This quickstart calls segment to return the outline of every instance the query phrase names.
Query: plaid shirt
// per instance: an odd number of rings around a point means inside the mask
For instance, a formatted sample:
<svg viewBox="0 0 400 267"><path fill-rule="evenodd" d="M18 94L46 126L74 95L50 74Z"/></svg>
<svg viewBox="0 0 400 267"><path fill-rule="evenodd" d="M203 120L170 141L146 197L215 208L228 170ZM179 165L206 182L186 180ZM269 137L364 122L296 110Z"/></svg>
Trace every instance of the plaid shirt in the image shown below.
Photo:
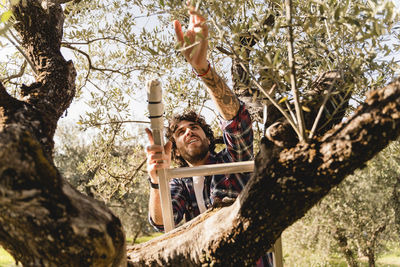
<svg viewBox="0 0 400 267"><path fill-rule="evenodd" d="M216 154L210 154L206 164L226 163L253 160L253 137L252 122L248 112L242 104L238 113L231 121L221 121L220 125L223 132L223 137L226 148ZM203 195L204 201L206 208L210 208L216 199L222 199L225 197L236 198L242 190L250 178L250 173L235 173L237 174L216 175L206 176L204 180ZM170 180L171 196L175 225L182 221L184 217L187 222L200 214L194 190L192 177L176 179ZM149 215L150 223L158 230L163 231L163 226L154 224Z"/></svg>

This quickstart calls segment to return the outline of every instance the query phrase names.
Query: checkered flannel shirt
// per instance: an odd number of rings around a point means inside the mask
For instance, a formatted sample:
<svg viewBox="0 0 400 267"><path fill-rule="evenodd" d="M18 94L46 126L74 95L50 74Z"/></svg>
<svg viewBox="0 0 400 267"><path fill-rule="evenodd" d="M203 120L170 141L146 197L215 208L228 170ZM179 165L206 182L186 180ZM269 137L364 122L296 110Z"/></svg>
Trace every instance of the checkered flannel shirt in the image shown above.
<svg viewBox="0 0 400 267"><path fill-rule="evenodd" d="M211 164L235 162L253 160L253 137L252 122L249 114L244 105L242 104L236 116L231 121L220 121L220 126L223 132L223 137L226 148L216 154L210 154L209 158L206 164ZM238 173L234 174L218 175L205 176L204 183L203 196L206 208L210 208L216 199L222 199L225 197L236 198L242 190L250 178L250 173ZM200 214L194 190L192 177L186 177L188 178L172 179L170 183L172 204L175 224L176 225L184 219L188 221ZM149 215L149 220L152 225L160 231L164 230L162 225L156 225Z"/></svg>

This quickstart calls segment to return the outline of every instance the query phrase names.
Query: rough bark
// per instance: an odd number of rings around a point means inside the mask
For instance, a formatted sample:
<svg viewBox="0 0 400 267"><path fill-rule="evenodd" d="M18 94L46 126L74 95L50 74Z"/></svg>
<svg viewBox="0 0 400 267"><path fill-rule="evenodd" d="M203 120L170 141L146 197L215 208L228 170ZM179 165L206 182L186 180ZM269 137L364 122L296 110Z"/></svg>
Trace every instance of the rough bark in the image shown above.
<svg viewBox="0 0 400 267"><path fill-rule="evenodd" d="M58 119L69 105L75 93L75 70L72 63L64 60L60 52L62 34L63 16L59 1L23 0L13 9L17 22L16 29L20 33L25 52L33 63L37 72L36 83L22 87L23 101L12 98L0 84L0 244L25 266L121 266L125 264L126 257L124 234L119 220L102 204L77 192L61 178L52 161L53 137ZM239 198L229 207L211 210L168 234L142 245L133 247L128 252L130 264L140 266L197 266L201 264L217 266L244 266L253 262L271 246L282 231L302 216L335 185L383 148L400 134L400 80L383 89L371 93L362 107L348 120L309 144L301 143L290 149L282 150L264 139L256 163L256 172Z"/></svg>
<svg viewBox="0 0 400 267"><path fill-rule="evenodd" d="M70 104L75 94L75 81L76 73L72 61L66 62L60 51L60 47L62 38L64 17L61 6L50 1L31 1L22 1L17 5L13 7L13 11L16 18L15 28L19 33L25 53L33 63L36 74L36 82L28 86L22 84L21 91L22 96L27 98L23 104L35 111L31 118L17 122L20 124L25 124L29 121L29 128L34 131L37 138L43 146L48 157L51 157L54 144L53 137L58 120L62 114ZM24 116L30 113L25 112Z"/></svg>
<svg viewBox="0 0 400 267"><path fill-rule="evenodd" d="M88 198L78 192L62 180L57 170L46 157L41 146L29 132L17 126L7 126L0 134L1 143L0 150L0 243L14 258L25 266L115 266L124 261L124 237L119 220L101 203Z"/></svg>
<svg viewBox="0 0 400 267"><path fill-rule="evenodd" d="M36 82L30 85L22 85L21 94L25 97L23 101L15 99L9 95L3 85L0 85L0 243L14 258L25 266L116 266L126 262L125 239L120 222L104 205L79 193L63 180L53 163L52 154L54 144L53 137L58 120L71 102L75 93L75 70L72 62L66 62L60 53L63 25L63 13L60 5L47 1L25 0L12 8L16 19L15 28L20 35L25 53L33 63L36 73Z"/></svg>

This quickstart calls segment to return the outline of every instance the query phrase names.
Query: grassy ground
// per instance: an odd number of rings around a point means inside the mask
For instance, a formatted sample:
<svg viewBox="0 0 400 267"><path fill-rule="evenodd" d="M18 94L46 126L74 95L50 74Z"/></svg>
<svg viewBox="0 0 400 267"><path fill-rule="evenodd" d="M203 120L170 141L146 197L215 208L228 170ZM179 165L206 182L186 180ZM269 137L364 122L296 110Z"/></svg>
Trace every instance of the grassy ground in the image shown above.
<svg viewBox="0 0 400 267"><path fill-rule="evenodd" d="M328 266L337 267L346 267L348 266L344 258L340 254L320 255L307 250L290 251L285 250L285 246L283 247L285 267L321 266L322 267ZM387 244L386 249L386 253L377 256L376 265L378 267L400 267L400 245L393 242ZM368 259L365 257L358 259L359 267L368 267Z"/></svg>
<svg viewBox="0 0 400 267"><path fill-rule="evenodd" d="M377 259L376 266L379 267L399 267L400 265L400 257L391 257L383 256L383 257ZM346 267L348 266L345 260L341 258L335 258L337 259L333 259L329 262L329 266L338 267ZM359 262L359 266L362 267L368 267L368 259L366 258L362 258Z"/></svg>
<svg viewBox="0 0 400 267"><path fill-rule="evenodd" d="M153 234L149 236L145 236L137 238L135 242L135 244L143 243L148 241L152 239L161 235L163 234L161 233L153 233Z"/></svg>
<svg viewBox="0 0 400 267"><path fill-rule="evenodd" d="M399 244L397 244L391 243L387 248L389 252L386 253L382 255L383 256L379 258L377 262L382 266L400 266L400 248Z"/></svg>
<svg viewBox="0 0 400 267"><path fill-rule="evenodd" d="M378 258L376 266L379 267L400 267L400 246L391 246L389 251ZM4 249L0 247L0 267L16 267L14 260ZM327 264L317 266L321 266L346 267L347 265L344 259L339 256L332 256ZM135 243L139 243L146 242L151 239L161 235L160 233L155 233L155 234L138 238ZM366 258L361 259L360 266L364 267L368 267L368 262ZM293 264L287 265L286 263L285 267L297 267L297 265ZM308 254L310 255L305 257L313 258L319 256ZM132 241L128 239L128 244ZM299 265L299 267L303 267Z"/></svg>

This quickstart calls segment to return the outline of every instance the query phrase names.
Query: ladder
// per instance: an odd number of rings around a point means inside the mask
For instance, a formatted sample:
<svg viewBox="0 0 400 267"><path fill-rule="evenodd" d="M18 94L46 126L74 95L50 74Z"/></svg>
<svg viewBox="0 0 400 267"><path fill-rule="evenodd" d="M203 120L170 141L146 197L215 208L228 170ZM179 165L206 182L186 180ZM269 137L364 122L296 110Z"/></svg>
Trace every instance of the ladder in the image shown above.
<svg viewBox="0 0 400 267"><path fill-rule="evenodd" d="M254 171L254 161L246 161L242 162L227 163L190 167L183 167L179 168L158 170L157 173L159 180L159 189L164 229L167 233L175 228L173 216L171 195L170 192L169 181L174 178L178 178L191 177L197 175L203 176L220 174L252 172ZM163 130L164 126L163 116L164 110L162 102L162 94L161 83L157 80L149 80L147 84L148 108L149 112L150 124L153 134L154 144L164 146ZM281 237L279 237L270 252L274 252L273 255L274 267L282 267L283 263L282 246Z"/></svg>

